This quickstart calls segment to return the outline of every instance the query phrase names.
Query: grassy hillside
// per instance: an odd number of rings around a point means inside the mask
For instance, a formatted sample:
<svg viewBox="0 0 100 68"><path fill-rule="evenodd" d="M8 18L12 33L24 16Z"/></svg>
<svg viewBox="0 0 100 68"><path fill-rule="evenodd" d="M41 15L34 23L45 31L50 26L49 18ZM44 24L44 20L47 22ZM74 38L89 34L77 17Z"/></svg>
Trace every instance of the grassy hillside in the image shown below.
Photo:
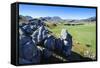
<svg viewBox="0 0 100 68"><path fill-rule="evenodd" d="M54 33L56 37L60 37L60 33L63 28L67 29L70 34L72 35L73 39L73 46L72 50L75 52L76 52L81 55L83 56L86 51L90 52L88 53L94 55L95 57L96 49L96 24L94 23L90 23L82 25L70 26L62 24L58 24L56 27L52 28L49 29Z"/></svg>

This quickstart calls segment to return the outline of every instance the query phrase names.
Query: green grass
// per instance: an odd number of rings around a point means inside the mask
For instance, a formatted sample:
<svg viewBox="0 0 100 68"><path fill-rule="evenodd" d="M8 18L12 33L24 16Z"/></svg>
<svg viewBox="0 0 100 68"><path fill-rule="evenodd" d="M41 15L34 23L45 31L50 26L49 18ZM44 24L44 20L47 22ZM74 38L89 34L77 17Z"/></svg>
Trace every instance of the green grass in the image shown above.
<svg viewBox="0 0 100 68"><path fill-rule="evenodd" d="M72 36L74 40L75 41L79 42L82 46L86 46L86 44L89 44L91 46L86 48L90 49L94 54L96 51L96 27L95 23L91 23L93 24L78 25L74 26L70 26L62 24L59 24L55 27L51 29L50 30L58 37L60 37L60 33L63 28L67 29L68 31Z"/></svg>

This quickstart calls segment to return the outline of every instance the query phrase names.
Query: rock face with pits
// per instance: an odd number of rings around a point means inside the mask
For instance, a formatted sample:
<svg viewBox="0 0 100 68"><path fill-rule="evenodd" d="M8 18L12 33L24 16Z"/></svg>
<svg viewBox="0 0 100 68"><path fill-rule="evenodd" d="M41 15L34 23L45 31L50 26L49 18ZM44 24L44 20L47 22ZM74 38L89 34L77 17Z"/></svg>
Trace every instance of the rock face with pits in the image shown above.
<svg viewBox="0 0 100 68"><path fill-rule="evenodd" d="M19 57L20 59L19 60L20 64L31 63L40 63L41 61L41 57L46 61L48 59L53 56L54 57L60 59L60 60L63 59L62 62L64 59L64 62L66 58L64 58L56 54L56 52L58 52L62 53L66 56L67 56L71 55L72 41L72 36L68 33L69 32L65 30L67 29L62 29L61 33L61 37L60 38L56 38L50 33L54 33L50 31L49 31L47 27L44 25L44 21L43 21L40 19L32 19L27 21L29 22L27 23L19 24L19 54L20 52ZM59 58L60 57L62 58Z"/></svg>

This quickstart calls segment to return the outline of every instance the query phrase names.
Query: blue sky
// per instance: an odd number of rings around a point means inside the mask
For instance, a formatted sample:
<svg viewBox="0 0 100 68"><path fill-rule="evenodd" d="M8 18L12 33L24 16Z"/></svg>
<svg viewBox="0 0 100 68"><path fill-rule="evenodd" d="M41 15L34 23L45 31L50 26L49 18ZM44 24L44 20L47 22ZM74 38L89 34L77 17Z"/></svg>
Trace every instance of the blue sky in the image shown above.
<svg viewBox="0 0 100 68"><path fill-rule="evenodd" d="M44 17L51 16L49 17L57 16L61 17L63 19L84 19L94 16L96 16L96 9L94 8L85 8L71 7L64 7L52 6L48 6L34 5L20 4L19 7L19 14L21 15L28 16L32 16L33 18Z"/></svg>

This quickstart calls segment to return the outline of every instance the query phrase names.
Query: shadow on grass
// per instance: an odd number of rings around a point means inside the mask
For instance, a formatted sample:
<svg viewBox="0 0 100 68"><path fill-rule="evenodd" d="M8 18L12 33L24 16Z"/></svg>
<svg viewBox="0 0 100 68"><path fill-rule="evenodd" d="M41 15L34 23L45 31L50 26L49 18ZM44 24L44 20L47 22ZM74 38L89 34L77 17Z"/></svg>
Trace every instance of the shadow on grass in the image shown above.
<svg viewBox="0 0 100 68"><path fill-rule="evenodd" d="M66 57L66 55L65 57L62 53L58 54L64 58L66 58L67 61L63 61L52 56L51 57L47 59L41 58L41 63L45 64L46 62L46 64L53 63L60 63L71 62L75 62L88 61L92 61L92 59L87 57L84 57L79 54L76 53L72 51L72 54L71 55Z"/></svg>
<svg viewBox="0 0 100 68"><path fill-rule="evenodd" d="M72 51L72 54L70 56L66 57L68 61L88 61L93 59L90 58L81 56L81 55L77 53Z"/></svg>

